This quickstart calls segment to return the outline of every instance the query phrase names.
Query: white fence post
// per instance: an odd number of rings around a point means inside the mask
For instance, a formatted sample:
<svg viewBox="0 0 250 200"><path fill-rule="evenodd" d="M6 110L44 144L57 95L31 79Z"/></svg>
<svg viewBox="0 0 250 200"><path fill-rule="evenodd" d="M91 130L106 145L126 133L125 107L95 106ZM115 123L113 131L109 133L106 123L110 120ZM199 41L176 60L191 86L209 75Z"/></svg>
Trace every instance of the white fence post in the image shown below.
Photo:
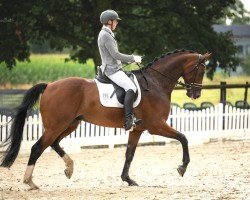
<svg viewBox="0 0 250 200"><path fill-rule="evenodd" d="M1 135L2 141L5 141L7 138L7 127L3 127L2 130L2 134ZM1 125L5 125L8 121L6 120L8 120L6 116L4 114L2 117L2 121Z"/></svg>
<svg viewBox="0 0 250 200"><path fill-rule="evenodd" d="M38 139L42 136L44 129L43 131L44 128L43 127L41 114L39 112L38 119L38 125L39 123L38 128L39 131L38 132Z"/></svg>
<svg viewBox="0 0 250 200"><path fill-rule="evenodd" d="M223 108L223 104L221 103L219 103L218 108L218 114L217 115L218 119L217 117L218 125L218 129L217 129L220 133L223 129L223 115L224 117Z"/></svg>
<svg viewBox="0 0 250 200"><path fill-rule="evenodd" d="M109 139L108 144L109 148L112 149L114 148L115 142L115 137L114 132L115 134L115 128L108 128L109 132L109 137L106 137Z"/></svg>

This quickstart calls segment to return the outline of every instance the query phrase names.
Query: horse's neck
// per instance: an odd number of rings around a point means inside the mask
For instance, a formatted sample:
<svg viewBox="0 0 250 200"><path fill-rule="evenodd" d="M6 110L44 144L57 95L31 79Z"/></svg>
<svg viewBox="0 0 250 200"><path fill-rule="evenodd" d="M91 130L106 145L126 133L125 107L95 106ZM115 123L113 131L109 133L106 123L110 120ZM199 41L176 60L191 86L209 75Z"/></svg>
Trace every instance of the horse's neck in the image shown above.
<svg viewBox="0 0 250 200"><path fill-rule="evenodd" d="M183 66L186 59L182 58L183 59L176 57L171 60L169 59L171 58L165 58L160 61L151 67L154 69L158 71L159 72L152 70L154 75L155 80L160 84L162 88L164 88L166 92L171 93L173 90L179 79L183 73L183 71L182 66Z"/></svg>

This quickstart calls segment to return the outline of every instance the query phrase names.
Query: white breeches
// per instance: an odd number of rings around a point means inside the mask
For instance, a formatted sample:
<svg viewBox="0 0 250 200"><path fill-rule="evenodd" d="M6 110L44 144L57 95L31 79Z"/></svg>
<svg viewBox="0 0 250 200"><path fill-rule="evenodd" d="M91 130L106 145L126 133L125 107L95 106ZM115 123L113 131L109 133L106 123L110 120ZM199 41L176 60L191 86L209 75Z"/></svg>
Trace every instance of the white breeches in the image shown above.
<svg viewBox="0 0 250 200"><path fill-rule="evenodd" d="M132 90L136 93L137 88L136 87L135 85L129 77L121 70L118 71L113 74L107 77L110 79L119 86L123 88L125 91L126 92L131 89Z"/></svg>

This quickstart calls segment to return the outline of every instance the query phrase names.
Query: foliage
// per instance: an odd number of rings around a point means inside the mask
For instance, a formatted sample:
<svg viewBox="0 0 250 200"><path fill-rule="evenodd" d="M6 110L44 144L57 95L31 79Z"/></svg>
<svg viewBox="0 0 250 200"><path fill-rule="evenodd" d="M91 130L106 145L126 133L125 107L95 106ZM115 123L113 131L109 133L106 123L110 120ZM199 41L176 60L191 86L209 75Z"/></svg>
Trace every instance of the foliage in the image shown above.
<svg viewBox="0 0 250 200"><path fill-rule="evenodd" d="M13 85L18 84L35 84L39 82L49 82L68 77L73 76L93 78L95 73L94 70L94 65L92 61L88 60L86 64L81 64L71 61L65 63L64 60L69 55L53 55L31 55L31 62L27 63L28 62L18 62L16 67L10 71L2 64L0 66L0 85L11 84Z"/></svg>
<svg viewBox="0 0 250 200"><path fill-rule="evenodd" d="M220 19L220 23L222 23L226 24L226 20L227 18L233 21L231 23L234 25L241 25L250 24L250 12L247 11L244 7L243 2L242 4L241 0L236 0L235 3L236 4L232 4L226 9L225 10L225 16Z"/></svg>
<svg viewBox="0 0 250 200"><path fill-rule="evenodd" d="M227 14L226 9L235 4L235 0L221 1L214 1L206 0L202 1L194 0L170 0L166 1L158 0L143 0L139 1L133 0L107 0L103 1L93 0L64 0L34 1L28 0L24 1L12 0L13 1L2 0L0 4L0 63L5 62L7 67L11 68L16 64L16 60L21 61L28 61L30 54L29 43L45 43L46 40L53 49L61 50L66 47L72 47L71 59L84 63L91 57L96 65L100 64L100 59L97 44L97 38L101 25L99 21L99 16L102 11L106 9L113 9L117 10L123 20L119 24L117 36L120 46L122 52L145 55L144 60L145 64L150 61L155 57L172 50L181 48L190 49L204 53L207 51L214 53L210 63L210 70L207 76L212 77L219 62L219 66L226 71L234 70L237 65L238 61L235 57L237 49L231 40L230 33L218 34L213 31L212 25ZM233 10L235 13L239 10Z"/></svg>

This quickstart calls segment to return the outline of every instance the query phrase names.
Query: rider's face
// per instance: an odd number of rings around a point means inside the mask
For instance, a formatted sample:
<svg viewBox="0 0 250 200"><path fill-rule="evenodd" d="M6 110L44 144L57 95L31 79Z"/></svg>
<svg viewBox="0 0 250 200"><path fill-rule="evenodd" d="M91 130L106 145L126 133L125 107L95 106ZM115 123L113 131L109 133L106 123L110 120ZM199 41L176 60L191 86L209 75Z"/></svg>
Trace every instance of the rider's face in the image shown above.
<svg viewBox="0 0 250 200"><path fill-rule="evenodd" d="M117 20L113 20L112 23L111 27L113 31L114 30L115 30L118 23L118 21Z"/></svg>

